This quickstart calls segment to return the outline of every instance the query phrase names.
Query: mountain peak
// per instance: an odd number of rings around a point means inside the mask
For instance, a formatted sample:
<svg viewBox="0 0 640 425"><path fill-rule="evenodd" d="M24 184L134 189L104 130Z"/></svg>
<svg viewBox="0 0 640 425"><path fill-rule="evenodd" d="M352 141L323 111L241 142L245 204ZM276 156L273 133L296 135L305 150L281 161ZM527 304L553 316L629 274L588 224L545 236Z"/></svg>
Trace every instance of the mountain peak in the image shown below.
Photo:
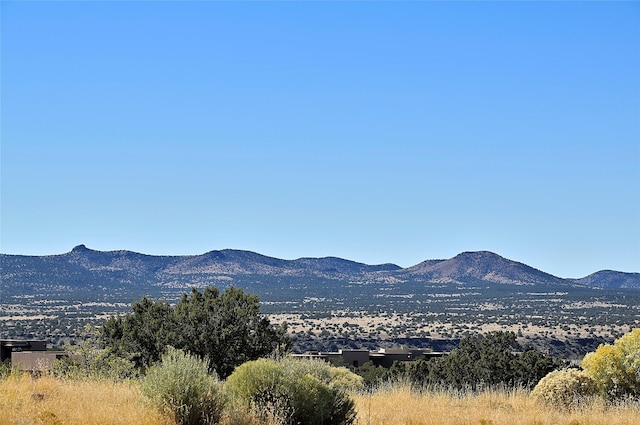
<svg viewBox="0 0 640 425"><path fill-rule="evenodd" d="M459 259L457 260L466 259L470 259L485 260L489 259L496 260L500 259L504 260L505 258L495 253L488 251L483 250L481 251L466 251L457 255L452 259Z"/></svg>
<svg viewBox="0 0 640 425"><path fill-rule="evenodd" d="M480 281L504 284L522 285L543 284L566 284L563 280L518 262L507 259L490 251L465 251L448 260L429 260L407 269L408 274L430 281L443 282L456 282L460 283L472 281Z"/></svg>

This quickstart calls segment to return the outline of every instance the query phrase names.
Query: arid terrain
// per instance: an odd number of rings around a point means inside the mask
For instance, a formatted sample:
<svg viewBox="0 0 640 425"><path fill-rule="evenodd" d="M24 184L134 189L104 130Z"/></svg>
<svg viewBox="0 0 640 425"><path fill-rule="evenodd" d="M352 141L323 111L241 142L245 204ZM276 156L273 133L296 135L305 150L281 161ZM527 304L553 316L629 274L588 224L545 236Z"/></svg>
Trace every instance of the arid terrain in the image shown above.
<svg viewBox="0 0 640 425"><path fill-rule="evenodd" d="M296 351L371 348L404 345L448 351L461 337L496 330L510 330L516 333L521 344L568 357L578 357L640 325L640 274L602 271L580 279L563 279L489 252L467 252L448 260L428 260L405 270L392 264L368 265L331 257L281 260L246 251L215 251L199 256L151 256L125 251L100 252L79 245L67 254L38 257L1 255L2 293L0 301L0 333L5 337L38 337L58 346L73 338L84 323L99 324L110 316L127 313L132 302L146 296L174 303L192 287L218 286L222 289L232 285L260 296L262 311L275 323L288 322Z"/></svg>

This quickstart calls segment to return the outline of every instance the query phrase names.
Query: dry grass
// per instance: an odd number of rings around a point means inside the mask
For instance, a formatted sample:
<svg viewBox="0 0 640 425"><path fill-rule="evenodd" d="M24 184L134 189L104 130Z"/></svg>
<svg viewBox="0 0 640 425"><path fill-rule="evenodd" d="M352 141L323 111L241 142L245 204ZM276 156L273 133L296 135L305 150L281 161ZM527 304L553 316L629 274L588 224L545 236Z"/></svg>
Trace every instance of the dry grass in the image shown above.
<svg viewBox="0 0 640 425"><path fill-rule="evenodd" d="M432 391L418 394L400 386L390 387L368 394L354 395L359 414L357 420L357 425L579 425L640 425L640 404L624 404L614 407L607 407L598 402L574 411L563 411L546 408L535 403L525 391L486 391L476 396L445 391ZM172 420L145 403L134 383L65 381L47 377L36 379L26 375L0 380L0 425L51 425L100 424L173 425ZM242 412L229 412L224 423L236 425L263 425L250 415Z"/></svg>
<svg viewBox="0 0 640 425"><path fill-rule="evenodd" d="M166 425L173 424L170 419L162 415L152 407L145 405L135 385L128 383L65 381L46 376L37 380L26 374L21 376L12 376L6 379L0 380L0 425L58 425L115 424Z"/></svg>
<svg viewBox="0 0 640 425"><path fill-rule="evenodd" d="M457 394L445 391L434 391L418 394L401 387L394 387L377 391L369 395L357 395L355 398L358 410L358 425L515 425L640 425L640 405L629 403L609 408L599 403L593 403L578 410L566 411L550 409L535 403L528 395L527 391L485 391L476 396L468 394Z"/></svg>

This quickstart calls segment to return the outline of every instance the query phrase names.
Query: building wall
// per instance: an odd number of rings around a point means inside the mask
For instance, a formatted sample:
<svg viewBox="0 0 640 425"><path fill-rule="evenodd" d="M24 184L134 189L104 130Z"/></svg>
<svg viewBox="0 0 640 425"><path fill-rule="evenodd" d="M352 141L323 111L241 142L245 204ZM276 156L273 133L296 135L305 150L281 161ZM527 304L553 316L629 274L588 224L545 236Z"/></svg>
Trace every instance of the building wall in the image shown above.
<svg viewBox="0 0 640 425"><path fill-rule="evenodd" d="M44 351L21 351L19 352L12 352L11 359L12 365L22 371L35 372L39 372L48 371L52 368L55 361L67 355L65 352L51 351L48 352Z"/></svg>
<svg viewBox="0 0 640 425"><path fill-rule="evenodd" d="M347 364L352 366L357 367L361 366L369 360L369 350L349 350L347 351L341 351L340 353L342 357L343 362Z"/></svg>

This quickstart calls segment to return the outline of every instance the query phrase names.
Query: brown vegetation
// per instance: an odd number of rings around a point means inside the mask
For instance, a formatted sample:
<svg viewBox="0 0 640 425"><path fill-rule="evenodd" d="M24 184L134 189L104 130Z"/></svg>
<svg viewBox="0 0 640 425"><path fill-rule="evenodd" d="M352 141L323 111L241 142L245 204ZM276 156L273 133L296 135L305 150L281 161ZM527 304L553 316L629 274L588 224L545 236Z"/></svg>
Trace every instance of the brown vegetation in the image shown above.
<svg viewBox="0 0 640 425"><path fill-rule="evenodd" d="M629 403L612 406L607 406L603 403L595 402L575 410L563 410L551 409L537 403L530 397L528 391L520 390L511 390L503 391L487 390L476 395L446 391L427 391L420 394L401 387L392 387L369 394L356 395L355 399L358 410L358 425L395 425L399 424L424 425L600 425L634 425L640 423L640 405Z"/></svg>
<svg viewBox="0 0 640 425"><path fill-rule="evenodd" d="M360 425L396 425L400 424L423 425L510 425L514 424L531 425L634 425L640 423L640 404L627 402L612 406L597 402L572 410L551 409L538 404L523 390L485 391L475 395L463 392L439 391L411 392L407 387L391 386L369 393L354 395L358 413L356 423ZM172 421L145 402L134 383L119 383L96 381L68 381L45 377L36 379L27 375L9 377L0 381L0 425L19 424L49 425L110 424L171 425ZM259 424L253 416L235 413L232 417L227 417L225 421L228 425Z"/></svg>
<svg viewBox="0 0 640 425"><path fill-rule="evenodd" d="M145 403L134 383L116 383L108 381L66 381L48 376L37 378L25 374L10 376L0 381L0 425L30 424L37 425L68 425L93 424L128 425L132 424L147 425L171 425L170 419Z"/></svg>

